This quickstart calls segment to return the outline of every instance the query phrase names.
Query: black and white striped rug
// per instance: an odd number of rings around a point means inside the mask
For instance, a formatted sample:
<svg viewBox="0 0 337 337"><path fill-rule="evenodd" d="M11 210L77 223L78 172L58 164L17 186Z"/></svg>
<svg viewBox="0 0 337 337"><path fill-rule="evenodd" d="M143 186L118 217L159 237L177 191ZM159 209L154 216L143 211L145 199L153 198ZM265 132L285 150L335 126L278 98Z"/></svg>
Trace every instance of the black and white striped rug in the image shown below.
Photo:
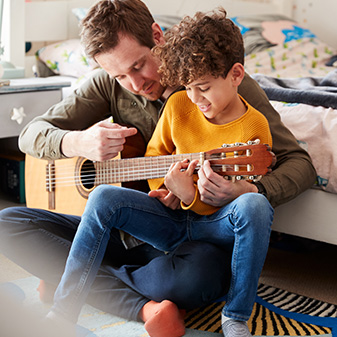
<svg viewBox="0 0 337 337"><path fill-rule="evenodd" d="M256 336L309 336L326 335L337 336L337 306L279 289L261 284L259 287L253 311L248 323L251 333ZM185 320L187 328L195 329L217 333L221 333L221 324L220 313L226 301L220 301L209 306L188 312Z"/></svg>
<svg viewBox="0 0 337 337"><path fill-rule="evenodd" d="M264 285L260 285L251 317L248 324L253 336L302 336L337 337L337 306ZM148 336L142 323L129 321L98 310L86 304L80 314L79 325L91 331L95 337L143 337ZM225 303L222 299L218 302L203 308L188 312L186 316L186 336L222 336L221 325L221 311ZM49 309L49 305L43 304L39 299L36 289L40 280L34 276L17 280L9 284L16 295L21 298L23 306L40 317L44 317ZM22 317L18 317L17 322L23 323ZM2 327L0 327L0 336L2 337Z"/></svg>

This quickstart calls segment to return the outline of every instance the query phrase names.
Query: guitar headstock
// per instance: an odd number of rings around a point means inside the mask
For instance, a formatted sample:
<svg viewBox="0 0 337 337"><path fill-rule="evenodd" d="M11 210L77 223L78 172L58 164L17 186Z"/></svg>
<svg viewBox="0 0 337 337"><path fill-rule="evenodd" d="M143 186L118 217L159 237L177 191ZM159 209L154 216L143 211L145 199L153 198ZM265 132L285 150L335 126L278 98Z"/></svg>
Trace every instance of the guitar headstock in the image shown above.
<svg viewBox="0 0 337 337"><path fill-rule="evenodd" d="M234 177L233 180L241 180L241 179L257 181L264 175L267 174L268 170L271 166L273 161L273 156L270 147L265 144L260 144L259 140L243 143L225 144L220 148L205 152L205 159L209 160L212 168L215 172L229 178Z"/></svg>

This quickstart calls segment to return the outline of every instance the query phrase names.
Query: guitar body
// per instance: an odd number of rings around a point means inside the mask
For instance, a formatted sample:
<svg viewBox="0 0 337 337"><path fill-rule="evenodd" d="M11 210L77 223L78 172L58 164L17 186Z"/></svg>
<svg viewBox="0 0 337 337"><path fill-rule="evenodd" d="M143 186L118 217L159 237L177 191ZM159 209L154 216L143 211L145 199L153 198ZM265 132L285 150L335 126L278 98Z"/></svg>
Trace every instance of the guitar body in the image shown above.
<svg viewBox="0 0 337 337"><path fill-rule="evenodd" d="M46 168L48 164L48 161L34 158L26 154L25 167L25 181L26 201L27 207L33 208L37 208L54 211L60 213L76 215L82 215L88 198L80 194L75 182L75 175L74 175L76 164L79 158L78 157L66 159L62 159L54 161L56 175L65 169L73 174L68 184L61 186L56 186L54 191L51 192L46 190Z"/></svg>
<svg viewBox="0 0 337 337"><path fill-rule="evenodd" d="M26 203L27 207L44 209L60 213L82 216L89 194L97 185L87 182L86 176L88 171L94 169L93 162L81 157L77 157L66 159L61 159L50 162L46 160L37 159L26 154L25 167L25 181ZM145 154L146 146L142 136L139 131L135 136L128 137L121 155L113 159L141 157ZM148 192L149 188L146 179L139 181L134 181L123 183L116 183L111 185L121 186ZM48 165L53 168L51 181L61 181L48 191L47 187L50 176L48 174Z"/></svg>

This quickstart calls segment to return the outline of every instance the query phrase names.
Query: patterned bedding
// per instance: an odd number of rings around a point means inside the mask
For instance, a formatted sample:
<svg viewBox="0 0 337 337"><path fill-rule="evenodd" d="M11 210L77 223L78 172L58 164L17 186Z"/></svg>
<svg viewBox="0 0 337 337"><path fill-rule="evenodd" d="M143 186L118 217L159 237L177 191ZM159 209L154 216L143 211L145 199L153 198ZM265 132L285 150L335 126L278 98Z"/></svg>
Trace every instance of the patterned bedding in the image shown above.
<svg viewBox="0 0 337 337"><path fill-rule="evenodd" d="M259 73L276 77L292 77L323 76L331 71L331 67L327 65L333 56L337 54L337 51L321 41L310 30L303 27L294 21L286 17L279 15L265 15L255 16L243 16L232 18L239 27L243 36L246 51L245 68L249 74Z"/></svg>
<svg viewBox="0 0 337 337"><path fill-rule="evenodd" d="M292 41L268 48L262 51L256 53L252 53L246 56L245 63L245 69L250 74L258 73L280 78L297 77L320 77L326 75L331 71L331 67L326 65L336 51L334 51L327 45L316 38L304 38Z"/></svg>

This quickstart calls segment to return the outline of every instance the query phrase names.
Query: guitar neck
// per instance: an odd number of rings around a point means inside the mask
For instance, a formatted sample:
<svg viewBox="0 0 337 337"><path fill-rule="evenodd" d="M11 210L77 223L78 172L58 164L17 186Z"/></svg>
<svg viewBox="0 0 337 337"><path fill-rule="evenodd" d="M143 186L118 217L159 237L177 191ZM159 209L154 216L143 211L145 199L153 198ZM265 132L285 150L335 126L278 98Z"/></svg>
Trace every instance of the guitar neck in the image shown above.
<svg viewBox="0 0 337 337"><path fill-rule="evenodd" d="M96 173L95 184L111 184L142 180L158 178L164 177L173 163L187 159L190 161L197 159L201 162L207 158L204 152L196 153L172 155L132 158L113 160L95 163Z"/></svg>

